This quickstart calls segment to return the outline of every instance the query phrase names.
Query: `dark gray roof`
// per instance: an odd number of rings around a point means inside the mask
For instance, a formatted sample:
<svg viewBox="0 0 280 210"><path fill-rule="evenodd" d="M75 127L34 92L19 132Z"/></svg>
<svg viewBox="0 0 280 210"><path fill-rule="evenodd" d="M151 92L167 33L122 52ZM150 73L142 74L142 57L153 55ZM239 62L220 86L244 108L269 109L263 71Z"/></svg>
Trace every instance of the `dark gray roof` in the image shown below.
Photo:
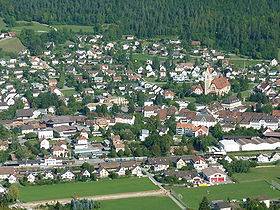
<svg viewBox="0 0 280 210"><path fill-rule="evenodd" d="M16 117L32 117L35 110L36 109L32 108L30 109L22 109L16 110Z"/></svg>
<svg viewBox="0 0 280 210"><path fill-rule="evenodd" d="M215 174L218 173L225 175L226 175L225 172L224 172L221 170L217 168L209 167L204 169L203 168L202 173L206 175L207 177Z"/></svg>
<svg viewBox="0 0 280 210"><path fill-rule="evenodd" d="M187 180L190 180L194 178L195 177L199 176L196 170L183 170L185 171L181 170L168 170L164 172L164 175L169 176L175 176L177 178L183 178Z"/></svg>
<svg viewBox="0 0 280 210"><path fill-rule="evenodd" d="M234 103L240 101L240 99L235 96L231 96L227 98L222 101L222 104L229 104Z"/></svg>

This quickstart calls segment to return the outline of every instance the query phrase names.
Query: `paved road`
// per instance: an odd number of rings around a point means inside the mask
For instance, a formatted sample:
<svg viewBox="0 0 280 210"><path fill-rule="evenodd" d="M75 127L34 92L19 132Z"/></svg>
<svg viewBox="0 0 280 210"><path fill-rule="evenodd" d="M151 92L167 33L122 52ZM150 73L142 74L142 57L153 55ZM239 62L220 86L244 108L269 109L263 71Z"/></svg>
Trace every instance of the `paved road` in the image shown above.
<svg viewBox="0 0 280 210"><path fill-rule="evenodd" d="M125 198L143 197L152 196L168 196L166 192L166 190L154 190L150 191L136 192L129 193L111 194L105 195L91 196L83 197L79 197L79 199L83 199L102 200L122 199ZM62 204L66 204L71 202L72 198L69 198L65 199L50 200L34 202L22 203L18 204L19 207L24 207L22 208L31 209L35 208L38 206L46 204L54 204L57 202L61 203Z"/></svg>

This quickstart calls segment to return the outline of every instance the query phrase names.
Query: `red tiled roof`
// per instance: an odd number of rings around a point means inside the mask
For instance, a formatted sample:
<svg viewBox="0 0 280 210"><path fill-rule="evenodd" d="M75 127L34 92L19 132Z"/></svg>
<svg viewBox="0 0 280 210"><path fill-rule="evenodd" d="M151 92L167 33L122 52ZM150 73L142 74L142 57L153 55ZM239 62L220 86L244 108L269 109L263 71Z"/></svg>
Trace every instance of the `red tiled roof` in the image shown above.
<svg viewBox="0 0 280 210"><path fill-rule="evenodd" d="M220 78L216 78L212 81L212 85L213 84L215 85L217 89L222 89L228 86L232 86L231 85L227 79L228 78L222 77L218 77Z"/></svg>

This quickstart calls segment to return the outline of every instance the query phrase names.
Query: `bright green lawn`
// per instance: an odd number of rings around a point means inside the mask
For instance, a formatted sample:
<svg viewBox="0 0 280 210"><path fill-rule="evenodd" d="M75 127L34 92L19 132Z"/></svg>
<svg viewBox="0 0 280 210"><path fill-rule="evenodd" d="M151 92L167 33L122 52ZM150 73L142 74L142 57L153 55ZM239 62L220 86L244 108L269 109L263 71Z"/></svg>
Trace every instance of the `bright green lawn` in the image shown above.
<svg viewBox="0 0 280 210"><path fill-rule="evenodd" d="M142 61L153 60L155 56L146 54L133 53L132 56L133 59L138 61ZM165 60L168 58L164 57L158 57L158 60L163 61L161 60Z"/></svg>
<svg viewBox="0 0 280 210"><path fill-rule="evenodd" d="M91 26L74 25L73 25L54 25L52 26L58 29L70 29L75 32L80 32L81 29L84 32L91 32L92 34L93 30L93 27Z"/></svg>
<svg viewBox="0 0 280 210"><path fill-rule="evenodd" d="M20 51L25 49L25 48L19 39L14 37L15 38L11 38L5 39L0 41L0 48L4 49L3 50L3 51L8 52L13 52L17 53L20 52Z"/></svg>
<svg viewBox="0 0 280 210"><path fill-rule="evenodd" d="M94 136L90 139L96 142L103 142L104 140L105 139L99 136Z"/></svg>
<svg viewBox="0 0 280 210"><path fill-rule="evenodd" d="M21 30L25 28L27 29L31 29L35 31L36 32L42 33L50 31L51 29L45 25L36 22L18 21L17 22L18 25L14 27L8 28L5 23L4 23L2 18L0 18L0 30L4 30L3 29L10 31L17 32L21 32Z"/></svg>
<svg viewBox="0 0 280 210"><path fill-rule="evenodd" d="M45 25L35 22L18 21L16 22L20 25L15 27L14 28L13 26L12 31L19 32L23 29L31 29L35 31L36 32L42 33L49 32L51 29ZM26 25L27 24L29 25Z"/></svg>
<svg viewBox="0 0 280 210"><path fill-rule="evenodd" d="M193 103L197 102L195 101L197 100L193 97L187 97L185 98L188 102Z"/></svg>
<svg viewBox="0 0 280 210"><path fill-rule="evenodd" d="M266 196L270 198L279 198L280 194L280 191L271 189L269 184L264 181L259 181L257 182L251 182L236 184L219 185L219 186L204 187L190 188L190 189L183 187L175 187L173 188L175 191L183 196L182 200L188 207L192 208L197 209L199 204L205 195L209 201L218 200L236 199L240 200L244 198L256 196Z"/></svg>
<svg viewBox="0 0 280 210"><path fill-rule="evenodd" d="M69 198L73 197L75 192L76 192L78 196L82 197L87 196L102 195L119 193L132 192L136 192L152 190L157 190L157 187L147 178L125 178L123 179L118 179L114 180L104 179L97 182L93 182L81 183L81 182L61 184L40 186L36 186L20 187L20 200L27 202L34 201L39 201Z"/></svg>
<svg viewBox="0 0 280 210"><path fill-rule="evenodd" d="M154 210L158 209L163 210L175 210L179 209L173 201L168 197L143 197L139 198L129 198L125 199L111 200L101 201L101 206L100 210Z"/></svg>
<svg viewBox="0 0 280 210"><path fill-rule="evenodd" d="M243 66L247 67L250 66L255 66L256 64L260 64L265 62L261 60L237 60L231 59L230 62L232 64L234 64L238 67L245 67Z"/></svg>
<svg viewBox="0 0 280 210"><path fill-rule="evenodd" d="M265 180L269 182L270 182L273 180L278 181L280 184L280 167L278 166L279 167L259 168L251 168L249 173L238 173L234 174L234 178L239 182L241 183L244 182L248 182ZM280 195L279 196L280 198Z"/></svg>
<svg viewBox="0 0 280 210"><path fill-rule="evenodd" d="M66 96L72 95L78 93L73 89L65 89L67 90L62 90L63 95Z"/></svg>

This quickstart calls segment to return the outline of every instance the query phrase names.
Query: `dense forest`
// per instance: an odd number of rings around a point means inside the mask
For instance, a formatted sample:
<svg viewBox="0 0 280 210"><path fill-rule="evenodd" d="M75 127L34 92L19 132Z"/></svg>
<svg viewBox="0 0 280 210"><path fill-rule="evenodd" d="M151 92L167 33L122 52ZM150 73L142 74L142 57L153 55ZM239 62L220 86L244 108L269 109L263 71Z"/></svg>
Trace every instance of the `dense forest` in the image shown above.
<svg viewBox="0 0 280 210"><path fill-rule="evenodd" d="M111 38L116 38L124 34L133 34L140 38L145 37L153 37L163 35L178 35L183 39L188 40L199 40L203 43L211 47L216 47L251 56L255 58L273 58L277 56L278 48L280 44L280 0L177 0L0 0L0 14L3 16L6 23L11 23L16 20L35 20L42 23L55 24L71 24L92 25L94 31L99 32L101 31L109 33Z"/></svg>

